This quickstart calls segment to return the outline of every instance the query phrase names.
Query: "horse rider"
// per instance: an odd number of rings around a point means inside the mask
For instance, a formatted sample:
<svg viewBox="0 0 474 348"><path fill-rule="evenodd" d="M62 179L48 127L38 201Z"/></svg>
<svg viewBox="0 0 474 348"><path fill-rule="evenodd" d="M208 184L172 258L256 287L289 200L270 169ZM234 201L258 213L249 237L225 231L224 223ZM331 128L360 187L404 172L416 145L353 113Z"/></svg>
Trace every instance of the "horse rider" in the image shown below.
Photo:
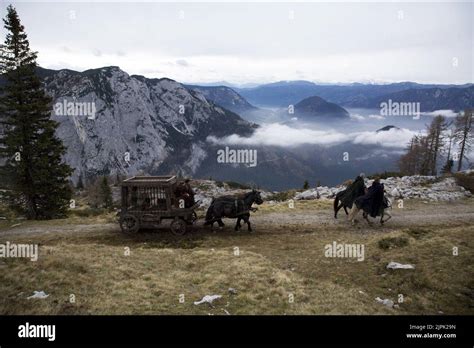
<svg viewBox="0 0 474 348"><path fill-rule="evenodd" d="M365 173L360 173L355 179L353 183L349 185L345 191L340 195L339 200L348 208L352 208L354 200L359 197L364 195L366 192L366 188L364 178L365 180Z"/></svg>
<svg viewBox="0 0 474 348"><path fill-rule="evenodd" d="M356 216L361 209L369 215L373 217L380 215L380 211L384 203L384 185L380 183L380 178L376 177L373 182L370 188L368 189L366 194L355 199L353 206L348 217L349 221L354 225Z"/></svg>
<svg viewBox="0 0 474 348"><path fill-rule="evenodd" d="M187 208L191 207L195 204L195 200L194 198L195 194L190 184L190 180L191 179L187 178L185 180L180 182L177 186L174 192L176 197L180 202L181 198L184 202L184 207Z"/></svg>

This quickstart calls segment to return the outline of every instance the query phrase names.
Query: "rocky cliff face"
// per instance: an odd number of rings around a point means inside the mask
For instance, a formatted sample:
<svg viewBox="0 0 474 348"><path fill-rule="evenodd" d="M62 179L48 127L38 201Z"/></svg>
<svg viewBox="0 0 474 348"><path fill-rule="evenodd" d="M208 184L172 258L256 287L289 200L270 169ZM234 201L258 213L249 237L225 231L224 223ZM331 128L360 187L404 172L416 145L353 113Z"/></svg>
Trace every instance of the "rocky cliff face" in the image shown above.
<svg viewBox="0 0 474 348"><path fill-rule="evenodd" d="M79 176L90 177L95 175L120 173L130 175L143 171L152 174L179 172L186 175L194 173L204 158L208 155L206 138L210 135L220 137L231 134L250 135L256 125L243 120L237 115L210 102L198 91L190 90L170 79L148 79L142 76L131 76L117 67L107 67L80 72L65 70L43 74L46 90L53 98L53 118L60 123L58 134L67 148L66 160L75 170L72 180L77 182Z"/></svg>
<svg viewBox="0 0 474 348"><path fill-rule="evenodd" d="M236 92L236 91L229 87L223 86L202 86L190 85L186 87L199 92L203 94L207 100L209 100L231 111L239 114L251 112L258 109L252 105L245 99Z"/></svg>

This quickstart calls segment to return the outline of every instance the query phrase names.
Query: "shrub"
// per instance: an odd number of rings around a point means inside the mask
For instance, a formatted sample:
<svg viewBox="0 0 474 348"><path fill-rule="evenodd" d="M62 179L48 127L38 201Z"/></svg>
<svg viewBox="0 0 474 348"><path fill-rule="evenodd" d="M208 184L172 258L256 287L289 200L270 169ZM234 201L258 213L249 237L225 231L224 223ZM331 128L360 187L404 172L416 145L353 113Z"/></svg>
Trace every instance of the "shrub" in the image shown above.
<svg viewBox="0 0 474 348"><path fill-rule="evenodd" d="M105 213L106 211L105 209L97 208L85 208L83 209L71 209L70 212L73 215L80 217L91 217L98 216Z"/></svg>
<svg viewBox="0 0 474 348"><path fill-rule="evenodd" d="M105 175L102 177L97 177L93 183L87 188L86 197L87 203L93 208L106 208L111 209L113 205L112 194L108 179Z"/></svg>
<svg viewBox="0 0 474 348"><path fill-rule="evenodd" d="M430 233L430 232L431 231L420 228L409 228L406 232L407 234L416 239L420 239Z"/></svg>
<svg viewBox="0 0 474 348"><path fill-rule="evenodd" d="M2 219L3 221L5 217L6 220L12 220L19 216L18 215L17 212L16 212L8 207L9 206L0 202L0 217L3 217L0 219L0 223Z"/></svg>
<svg viewBox="0 0 474 348"><path fill-rule="evenodd" d="M291 190L287 191L284 191L272 194L265 199L268 201L274 200L272 201L286 201L290 199L293 199L297 191L295 190Z"/></svg>
<svg viewBox="0 0 474 348"><path fill-rule="evenodd" d="M456 180L457 184L461 186L472 193L474 193L474 172L472 172L468 174L462 173L455 173L454 176Z"/></svg>
<svg viewBox="0 0 474 348"><path fill-rule="evenodd" d="M394 248L402 247L407 246L409 242L408 238L404 237L387 237L378 241L378 245L380 249L386 250Z"/></svg>
<svg viewBox="0 0 474 348"><path fill-rule="evenodd" d="M251 189L251 187L247 185L232 181L226 181L226 185L227 184L229 188L234 189Z"/></svg>
<svg viewBox="0 0 474 348"><path fill-rule="evenodd" d="M309 182L306 180L305 180L303 185L303 189L306 190L310 189L309 188Z"/></svg>

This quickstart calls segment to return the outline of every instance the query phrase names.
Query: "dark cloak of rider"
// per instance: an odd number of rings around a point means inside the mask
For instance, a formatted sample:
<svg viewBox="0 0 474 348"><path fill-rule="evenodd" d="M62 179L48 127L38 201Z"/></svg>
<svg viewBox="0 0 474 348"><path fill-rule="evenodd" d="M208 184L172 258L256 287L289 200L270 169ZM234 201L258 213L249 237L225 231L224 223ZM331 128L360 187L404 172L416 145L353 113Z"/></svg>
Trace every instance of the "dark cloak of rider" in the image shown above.
<svg viewBox="0 0 474 348"><path fill-rule="evenodd" d="M195 203L194 197L195 195L193 190L191 187L190 183L190 179L186 179L184 182L180 182L177 186L174 192L175 195L178 200L183 199L184 201L185 208L187 208L192 207Z"/></svg>
<svg viewBox="0 0 474 348"><path fill-rule="evenodd" d="M346 207L351 208L355 199L365 194L365 189L366 189L364 181L364 177L361 173L361 175L357 176L353 183L347 187L347 189L342 192L340 198L339 197L340 200Z"/></svg>
<svg viewBox="0 0 474 348"><path fill-rule="evenodd" d="M376 179L369 188L366 194L358 198L353 203L356 204L357 208L361 209L372 217L374 218L379 215L382 208L383 208L384 192L384 185L382 184Z"/></svg>

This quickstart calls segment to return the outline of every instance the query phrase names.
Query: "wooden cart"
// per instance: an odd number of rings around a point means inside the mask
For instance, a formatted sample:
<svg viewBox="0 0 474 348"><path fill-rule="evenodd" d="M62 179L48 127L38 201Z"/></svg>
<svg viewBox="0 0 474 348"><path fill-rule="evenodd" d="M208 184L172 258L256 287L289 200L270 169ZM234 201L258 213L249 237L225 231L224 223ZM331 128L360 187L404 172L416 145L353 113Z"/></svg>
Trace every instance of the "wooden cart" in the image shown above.
<svg viewBox="0 0 474 348"><path fill-rule="evenodd" d="M121 209L119 215L119 220L120 226L123 232L129 234L134 234L141 228L157 228L161 224L163 220L172 220L170 227L172 233L176 235L184 235L190 226L191 228L197 218L195 211L199 204L197 203L190 207L185 207L183 199L178 199L174 193L179 180L174 176L137 176L124 180L121 185Z"/></svg>

